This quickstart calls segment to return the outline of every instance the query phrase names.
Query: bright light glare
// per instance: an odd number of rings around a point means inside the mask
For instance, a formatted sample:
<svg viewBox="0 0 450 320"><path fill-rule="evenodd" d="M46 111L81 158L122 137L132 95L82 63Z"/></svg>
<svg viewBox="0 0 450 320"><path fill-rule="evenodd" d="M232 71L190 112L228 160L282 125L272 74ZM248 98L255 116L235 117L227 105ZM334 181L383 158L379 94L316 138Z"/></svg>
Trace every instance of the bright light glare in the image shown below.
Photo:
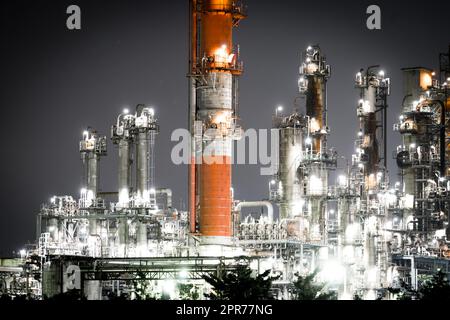
<svg viewBox="0 0 450 320"><path fill-rule="evenodd" d="M181 279L185 279L189 277L189 272L188 274L187 270L183 270L179 272L179 276Z"/></svg>
<svg viewBox="0 0 450 320"><path fill-rule="evenodd" d="M164 293L169 294L167 295L172 296L174 295L176 286L174 281L170 280L165 280L163 283L163 289Z"/></svg>
<svg viewBox="0 0 450 320"><path fill-rule="evenodd" d="M346 273L345 267L342 266L338 261L330 260L324 264L324 265L322 269L319 273L319 277L324 281L330 284L338 284L343 283L345 279Z"/></svg>
<svg viewBox="0 0 450 320"><path fill-rule="evenodd" d="M318 177L314 175L313 174L310 178L309 185L309 190L311 194L313 194L317 195L322 193L323 184L321 179Z"/></svg>
<svg viewBox="0 0 450 320"><path fill-rule="evenodd" d="M338 178L339 185L343 187L345 187L347 184L347 179L345 175L340 175Z"/></svg>

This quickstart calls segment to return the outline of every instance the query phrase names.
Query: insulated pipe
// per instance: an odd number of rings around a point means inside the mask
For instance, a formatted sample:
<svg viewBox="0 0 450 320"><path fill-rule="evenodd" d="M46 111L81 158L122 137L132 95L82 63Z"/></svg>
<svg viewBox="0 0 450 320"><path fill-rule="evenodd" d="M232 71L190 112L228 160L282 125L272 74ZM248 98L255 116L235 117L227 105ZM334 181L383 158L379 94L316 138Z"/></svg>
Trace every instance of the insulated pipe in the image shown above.
<svg viewBox="0 0 450 320"><path fill-rule="evenodd" d="M89 193L94 201L97 197L99 176L98 178L99 159L99 156L93 152L89 152L87 156L87 180L86 187L87 185L88 195Z"/></svg>
<svg viewBox="0 0 450 320"><path fill-rule="evenodd" d="M189 184L188 188L189 192L189 229L190 233L196 233L197 207L197 188L196 152L194 125L196 118L196 110L197 106L196 101L196 81L194 77L196 72L198 45L197 37L198 31L198 23L197 0L192 0L189 2L190 8L190 48L191 46L190 54L189 69L188 73L189 79L189 113L188 126L190 130L191 146L191 151L189 167Z"/></svg>
<svg viewBox="0 0 450 320"><path fill-rule="evenodd" d="M317 131L321 131L323 129L324 111L324 80L322 77L312 76L308 82L308 90L306 96L306 113L308 117L310 117L311 121L315 121L314 126L315 128L317 125ZM313 153L318 154L322 152L322 137L314 137L313 142Z"/></svg>
<svg viewBox="0 0 450 320"><path fill-rule="evenodd" d="M131 177L130 172L131 168L131 164L130 141L126 139L121 139L119 143L118 180L119 199L119 203L124 204L128 202L129 198Z"/></svg>
<svg viewBox="0 0 450 320"><path fill-rule="evenodd" d="M196 118L196 93L195 80L191 77L189 81L190 103L189 119L191 144L191 151L189 169L189 225L190 233L196 233L197 205L197 190L196 149L196 145L195 132L194 122Z"/></svg>
<svg viewBox="0 0 450 320"><path fill-rule="evenodd" d="M136 190L138 198L149 201L149 186L148 188L149 180L149 149L148 132L142 131L137 134L136 151L136 180L137 190Z"/></svg>
<svg viewBox="0 0 450 320"><path fill-rule="evenodd" d="M84 179L84 188L86 188L86 193L88 202L87 205L90 206L97 197L99 180L99 165L100 157L106 155L106 138L98 136L96 131L90 128L83 133L83 138L80 142L80 151L83 161L85 174Z"/></svg>
<svg viewBox="0 0 450 320"><path fill-rule="evenodd" d="M274 220L273 207L272 203L268 201L254 201L252 202L241 202L236 206L235 210L239 212L240 216L241 214L241 209L244 208L264 207L266 207L268 212L268 215L269 223L273 223Z"/></svg>

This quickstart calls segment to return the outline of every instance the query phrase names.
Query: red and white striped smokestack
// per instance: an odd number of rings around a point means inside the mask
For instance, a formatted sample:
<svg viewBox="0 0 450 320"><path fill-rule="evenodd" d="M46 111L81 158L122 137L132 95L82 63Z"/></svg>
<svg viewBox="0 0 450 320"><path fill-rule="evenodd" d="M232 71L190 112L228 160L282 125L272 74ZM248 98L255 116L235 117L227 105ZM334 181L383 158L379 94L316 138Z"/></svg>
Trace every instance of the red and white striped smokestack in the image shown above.
<svg viewBox="0 0 450 320"><path fill-rule="evenodd" d="M232 149L232 142L236 128L235 91L235 81L242 71L238 62L238 57L234 51L232 35L233 29L244 16L242 6L231 0L191 0L191 41L190 64L190 126L192 138L192 161L189 172L189 191L190 231L201 236L203 242L223 244L233 236L232 229L231 163Z"/></svg>

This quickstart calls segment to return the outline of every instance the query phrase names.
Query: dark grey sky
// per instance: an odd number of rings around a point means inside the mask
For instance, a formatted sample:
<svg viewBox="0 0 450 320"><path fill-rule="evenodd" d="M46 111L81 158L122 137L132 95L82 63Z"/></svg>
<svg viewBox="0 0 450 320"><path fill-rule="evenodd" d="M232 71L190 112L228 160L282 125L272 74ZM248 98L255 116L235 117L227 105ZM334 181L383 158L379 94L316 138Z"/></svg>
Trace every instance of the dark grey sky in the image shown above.
<svg viewBox="0 0 450 320"><path fill-rule="evenodd" d="M2 140L0 194L0 255L7 255L35 237L35 217L41 203L55 194L78 194L81 184L81 166L77 143L84 128L91 125L108 136L110 126L123 107L144 103L155 106L162 130L158 138L156 179L158 187L171 187L174 192L174 201L177 206L186 198L187 168L170 165L171 130L187 126L187 101L188 11L187 0L136 0L34 1L6 0L0 4L0 104L2 112L1 136ZM375 64L381 64L393 81L393 93L390 99L389 128L398 116L402 98L401 67L421 65L436 69L438 53L446 51L450 42L448 17L450 2L434 0L423 2L407 1L290 1L247 0L249 15L236 33L236 42L240 44L246 70L241 82L241 117L246 128L270 128L272 111L279 103L290 109L297 94L297 78L300 52L309 44L320 44L332 68L332 77L329 83L329 120L332 133L329 144L336 146L341 155L351 155L357 125L355 107L359 95L353 87L354 75L360 68ZM259 176L259 166L241 166L234 169L235 198L250 200L265 198L267 194L267 177ZM105 191L116 190L116 151L110 143L108 157L102 160L101 188ZM382 31L370 31L365 28L365 9L374 2L382 7ZM65 26L66 7L76 3L82 8L82 31L68 31ZM395 133L390 132L389 143L392 151L399 141Z"/></svg>

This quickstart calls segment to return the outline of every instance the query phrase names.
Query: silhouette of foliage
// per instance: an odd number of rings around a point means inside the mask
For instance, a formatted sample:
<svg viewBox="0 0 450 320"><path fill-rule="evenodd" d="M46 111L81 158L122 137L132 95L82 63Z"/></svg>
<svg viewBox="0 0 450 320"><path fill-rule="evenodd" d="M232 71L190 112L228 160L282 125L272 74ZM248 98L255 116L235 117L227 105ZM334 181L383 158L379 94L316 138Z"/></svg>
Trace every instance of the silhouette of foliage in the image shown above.
<svg viewBox="0 0 450 320"><path fill-rule="evenodd" d="M221 272L219 276L213 275L203 276L204 280L212 286L212 292L209 294L205 294L206 298L213 300L269 300L274 299L274 295L271 290L273 281L280 277L276 277L270 276L271 271L269 270L254 277L252 274L252 270L247 266L239 266L235 271Z"/></svg>
<svg viewBox="0 0 450 320"><path fill-rule="evenodd" d="M178 286L179 296L181 300L198 300L200 296L198 290L198 288L192 284L183 284L179 283Z"/></svg>
<svg viewBox="0 0 450 320"><path fill-rule="evenodd" d="M306 276L302 276L297 273L296 275L296 279L293 284L291 291L294 300L336 300L337 298L336 293L324 290L326 284L319 283L315 281L318 272L317 270L312 273Z"/></svg>
<svg viewBox="0 0 450 320"><path fill-rule="evenodd" d="M63 302L78 301L83 301L87 300L85 296L81 293L81 290L77 289L72 289L74 290L69 290L66 292L55 295L47 300L51 301L59 301Z"/></svg>
<svg viewBox="0 0 450 320"><path fill-rule="evenodd" d="M421 286L419 290L419 294L420 300L431 301L441 300L442 301L450 301L450 284L448 280L447 275L440 269L429 281L425 281Z"/></svg>
<svg viewBox="0 0 450 320"><path fill-rule="evenodd" d="M446 301L450 301L450 284L448 280L447 276L441 269L429 279L426 280L421 284L419 289L415 290L408 284L402 280L401 280L399 288L389 288L388 290L389 292L397 295L397 300L418 300L433 301L437 300Z"/></svg>

